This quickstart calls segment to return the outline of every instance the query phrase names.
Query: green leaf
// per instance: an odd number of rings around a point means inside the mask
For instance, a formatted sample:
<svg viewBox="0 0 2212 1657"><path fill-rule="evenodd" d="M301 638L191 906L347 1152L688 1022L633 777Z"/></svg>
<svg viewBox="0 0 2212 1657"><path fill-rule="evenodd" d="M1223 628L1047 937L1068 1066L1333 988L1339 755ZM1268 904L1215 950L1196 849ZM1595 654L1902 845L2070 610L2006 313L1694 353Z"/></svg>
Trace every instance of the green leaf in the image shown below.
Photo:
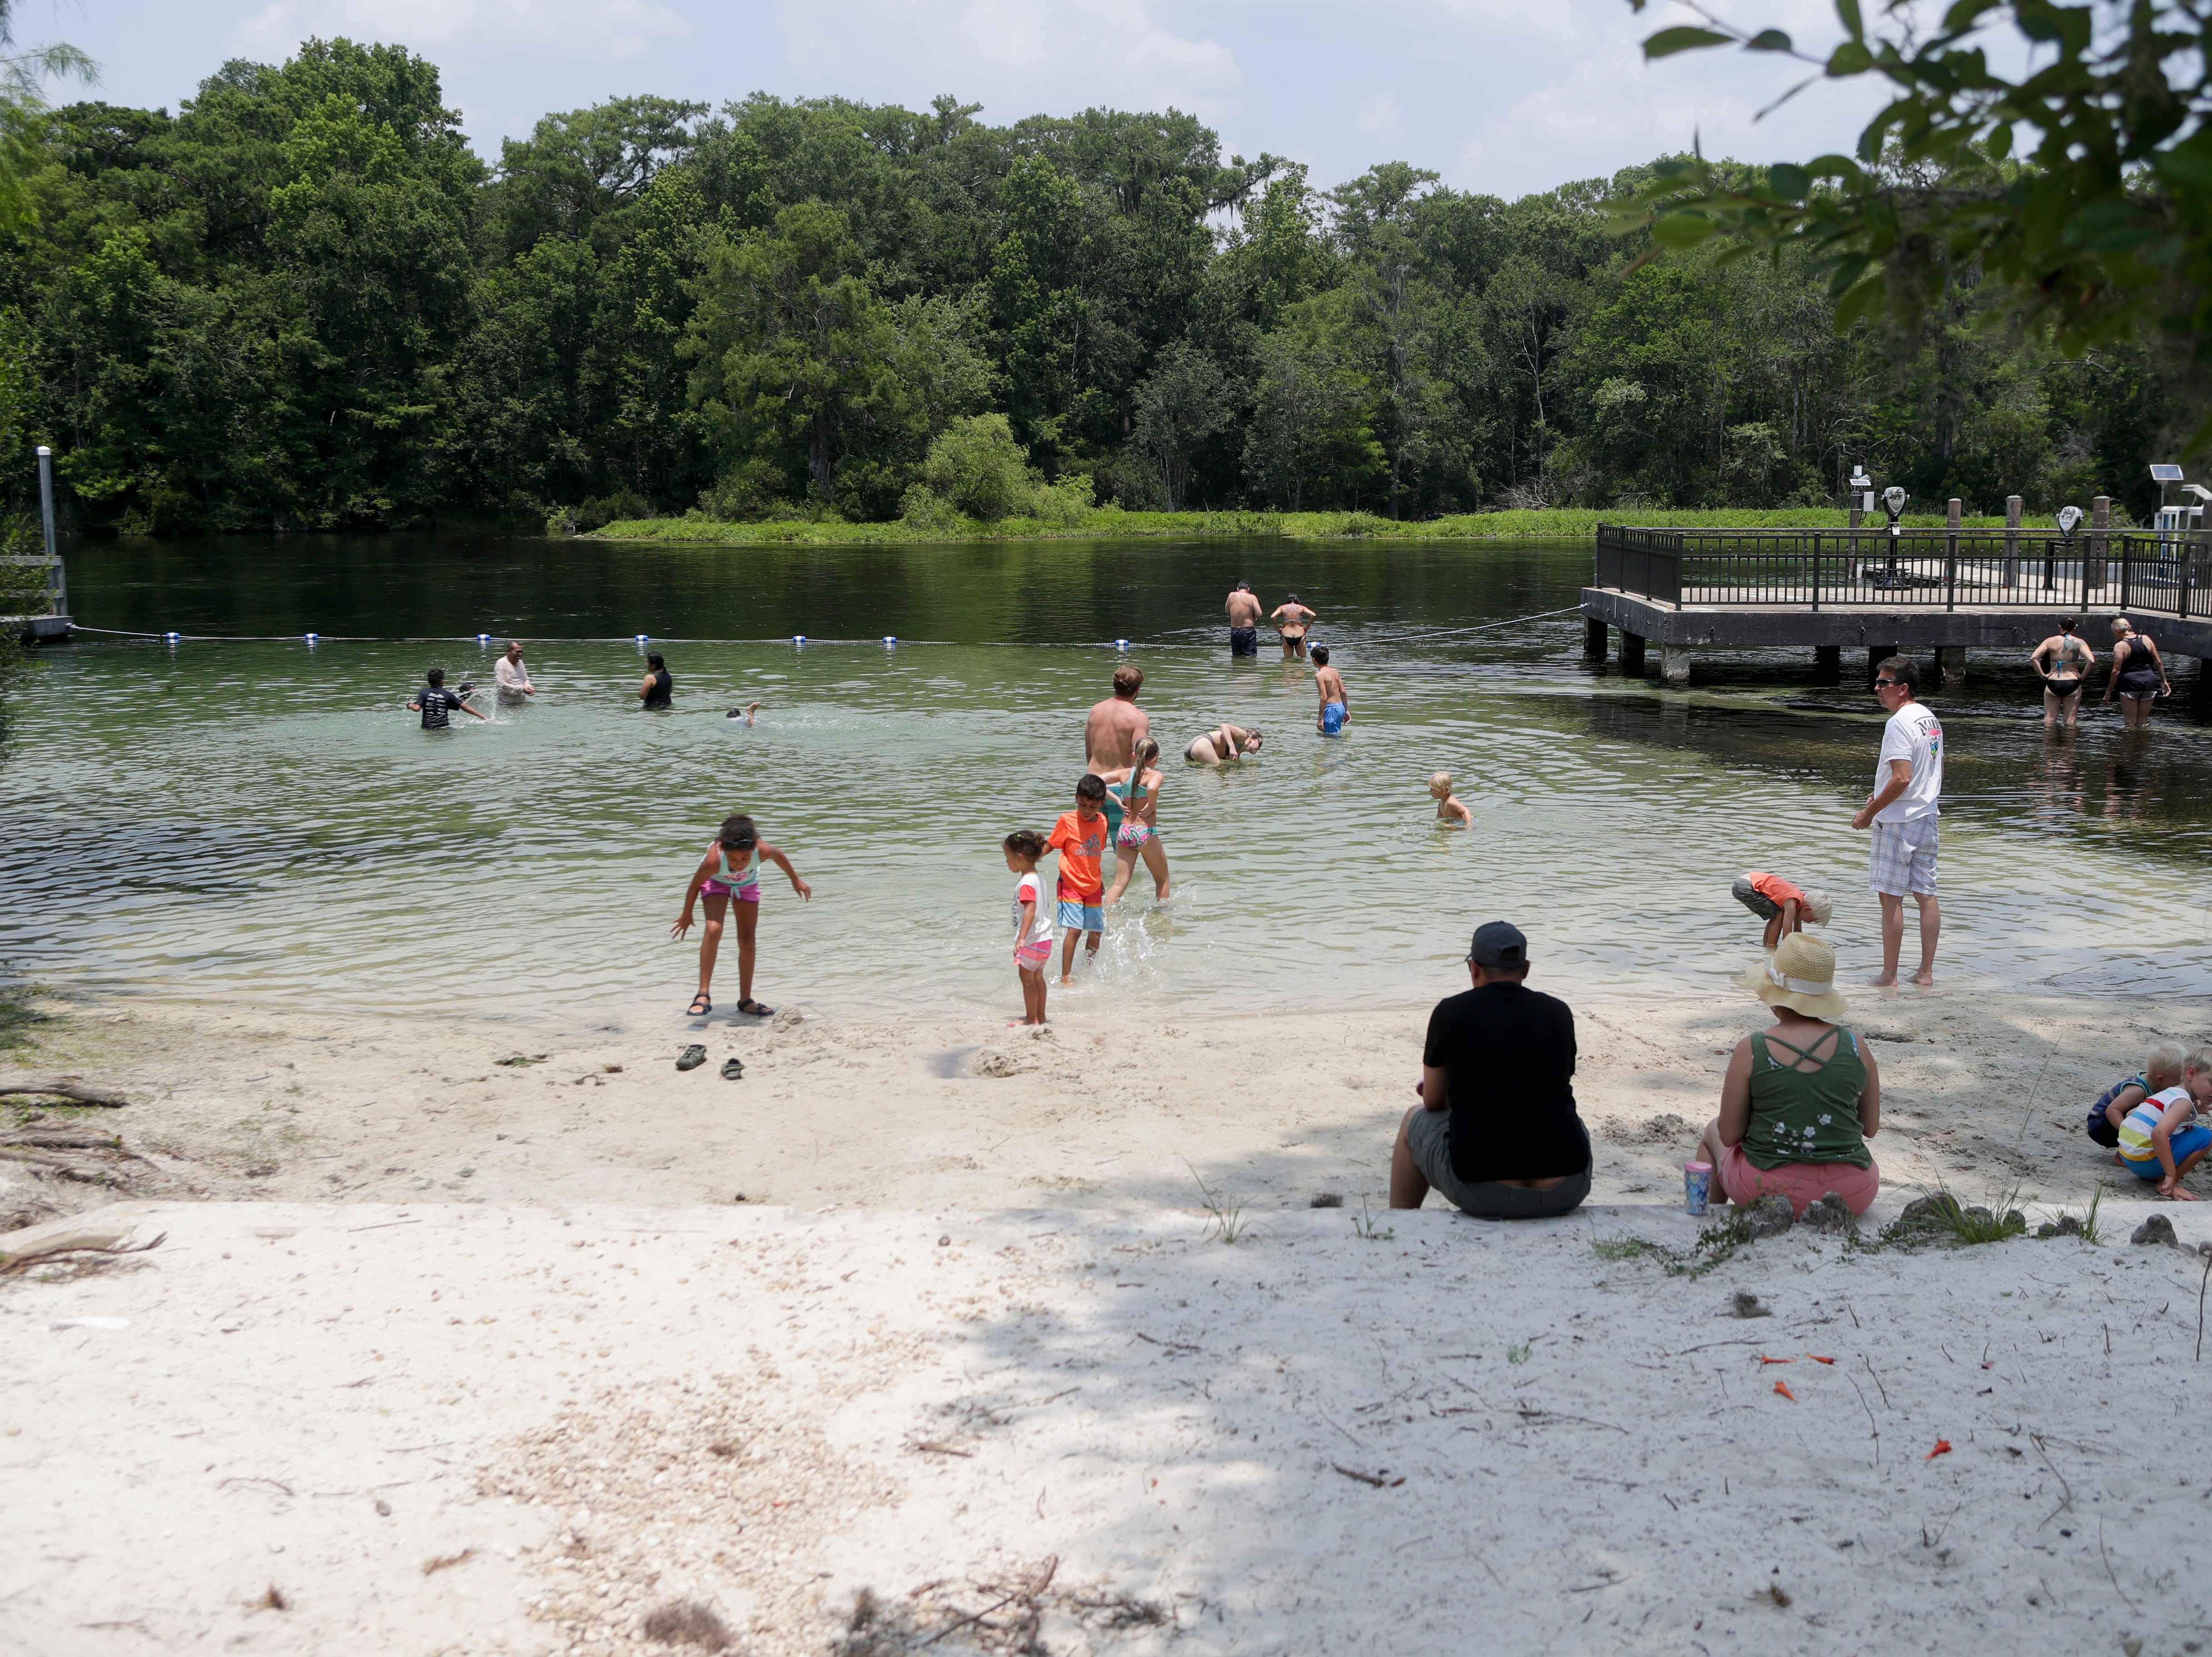
<svg viewBox="0 0 2212 1657"><path fill-rule="evenodd" d="M1865 72L1874 68L1875 58L1866 46L1856 41L1848 41L1838 46L1828 61L1826 72L1832 77L1844 77Z"/></svg>
<svg viewBox="0 0 2212 1657"><path fill-rule="evenodd" d="M1733 44L1732 37L1714 30L1686 26L1680 26L1662 30L1644 40L1643 49L1646 60L1655 60L1686 51Z"/></svg>
<svg viewBox="0 0 2212 1657"><path fill-rule="evenodd" d="M1794 49L1790 36L1778 29L1768 28L1761 31L1746 42L1745 49L1748 51L1790 52Z"/></svg>
<svg viewBox="0 0 2212 1657"><path fill-rule="evenodd" d="M1799 200L1809 192L1812 179L1805 169L1793 164L1778 164L1768 168L1767 180L1770 189L1776 194L1788 200Z"/></svg>
<svg viewBox="0 0 2212 1657"><path fill-rule="evenodd" d="M2212 131L2200 131L2197 135L2154 158L2151 163L2153 172L2172 183L2199 190L2212 189Z"/></svg>
<svg viewBox="0 0 2212 1657"><path fill-rule="evenodd" d="M2010 155L2013 143L2013 131L2008 124L2001 123L1992 128L1985 138L1984 147L1990 158L1995 161L2002 161Z"/></svg>
<svg viewBox="0 0 2212 1657"><path fill-rule="evenodd" d="M1837 0L1836 8L1838 19L1853 42L1863 42L1864 31L1859 0Z"/></svg>
<svg viewBox="0 0 2212 1657"><path fill-rule="evenodd" d="M1676 213L1660 217L1652 223L1651 230L1654 239L1662 246L1679 249L1694 247L1715 235L1717 228L1709 220L1695 214Z"/></svg>

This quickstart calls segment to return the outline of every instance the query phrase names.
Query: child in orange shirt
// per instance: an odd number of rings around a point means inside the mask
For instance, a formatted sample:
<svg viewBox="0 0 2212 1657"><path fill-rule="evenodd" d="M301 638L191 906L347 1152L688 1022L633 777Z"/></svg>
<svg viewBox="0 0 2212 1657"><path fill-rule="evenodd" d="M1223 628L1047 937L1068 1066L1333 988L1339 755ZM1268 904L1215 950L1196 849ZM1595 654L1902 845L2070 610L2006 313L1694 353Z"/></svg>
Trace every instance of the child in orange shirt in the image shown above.
<svg viewBox="0 0 2212 1657"><path fill-rule="evenodd" d="M1806 920L1825 927L1832 917L1832 901L1826 892L1814 889L1802 889L1782 877L1765 871L1749 871L1735 878L1731 894L1766 923L1762 946L1771 953L1784 935L1802 931Z"/></svg>
<svg viewBox="0 0 2212 1657"><path fill-rule="evenodd" d="M1087 933L1086 953L1094 958L1100 946L1103 925L1102 861L1107 842L1107 821L1103 809L1107 786L1099 776L1086 773L1077 785L1075 811L1061 813L1045 844L1060 854L1057 888L1057 922L1064 932L1062 985L1072 983L1072 968L1079 935Z"/></svg>

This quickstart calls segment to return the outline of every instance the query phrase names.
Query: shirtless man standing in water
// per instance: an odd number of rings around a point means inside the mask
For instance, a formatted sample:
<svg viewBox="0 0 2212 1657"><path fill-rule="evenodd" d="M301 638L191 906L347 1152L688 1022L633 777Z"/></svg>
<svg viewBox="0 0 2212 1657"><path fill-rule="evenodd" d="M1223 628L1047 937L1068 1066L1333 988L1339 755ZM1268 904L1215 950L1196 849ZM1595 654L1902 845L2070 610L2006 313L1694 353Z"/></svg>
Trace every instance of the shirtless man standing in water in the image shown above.
<svg viewBox="0 0 2212 1657"><path fill-rule="evenodd" d="M1113 676L1113 697L1093 704L1088 713L1085 734L1085 771L1092 774L1130 765L1136 743L1150 734L1149 716L1135 705L1135 698L1143 683L1142 671L1132 663L1117 666Z"/></svg>
<svg viewBox="0 0 2212 1657"><path fill-rule="evenodd" d="M1306 654L1305 639L1310 624L1317 618L1316 612L1302 605L1296 593L1288 594L1287 601L1272 612L1271 618L1278 625L1285 659L1302 657Z"/></svg>
<svg viewBox="0 0 2212 1657"><path fill-rule="evenodd" d="M1263 613L1262 606L1246 582L1240 581L1228 596L1224 607L1230 621L1230 645L1232 656L1256 656L1258 650L1256 631Z"/></svg>

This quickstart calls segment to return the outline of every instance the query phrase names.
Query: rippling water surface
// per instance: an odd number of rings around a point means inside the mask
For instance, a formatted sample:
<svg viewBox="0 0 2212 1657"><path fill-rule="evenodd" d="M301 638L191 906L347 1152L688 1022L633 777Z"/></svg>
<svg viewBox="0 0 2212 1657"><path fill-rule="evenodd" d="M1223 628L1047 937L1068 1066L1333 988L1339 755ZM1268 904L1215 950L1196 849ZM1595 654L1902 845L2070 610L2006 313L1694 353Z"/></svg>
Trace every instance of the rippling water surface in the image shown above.
<svg viewBox="0 0 2212 1657"><path fill-rule="evenodd" d="M71 561L73 607L89 626L225 636L230 642L97 639L46 652L23 695L0 777L0 959L49 982L95 990L311 1004L515 1013L686 1000L692 950L667 938L692 863L726 812L750 809L816 888L810 905L768 871L760 994L850 1011L1019 1003L1008 961L1004 832L1066 810L1081 767L1081 722L1128 638L1165 749L1224 717L1267 731L1263 756L1217 774L1170 761L1160 813L1176 886L1160 905L1140 871L1079 1000L1126 995L1209 1011L1424 1002L1457 985L1470 926L1505 915L1530 932L1546 978L1590 994L1707 992L1754 951L1757 924L1726 895L1740 868L1772 867L1837 893L1835 940L1854 972L1874 963L1876 915L1850 815L1871 780L1880 711L1856 691L1814 687L1808 663L1780 654L1704 665L1692 691L1673 694L1583 661L1578 616L1468 631L1574 602L1589 560L1581 545L1093 545L725 551L398 538L96 545ZM2212 740L2168 704L2146 740L2124 737L2114 717L2046 743L2025 669L1976 656L1972 694L1936 700L1948 740L1942 969L1955 983L2203 996L2212 985L2204 886ZM1272 606L1291 588L1321 612L1356 710L1343 740L1316 736L1306 665L1227 657L1218 609L1240 576ZM499 640L526 637L538 704L426 734L400 705L428 664L488 685ZM667 641L677 710L638 712L639 631ZM1449 768L1478 816L1471 834L1437 828L1425 783ZM756 696L767 702L757 728L722 716ZM736 1000L733 953L719 996Z"/></svg>

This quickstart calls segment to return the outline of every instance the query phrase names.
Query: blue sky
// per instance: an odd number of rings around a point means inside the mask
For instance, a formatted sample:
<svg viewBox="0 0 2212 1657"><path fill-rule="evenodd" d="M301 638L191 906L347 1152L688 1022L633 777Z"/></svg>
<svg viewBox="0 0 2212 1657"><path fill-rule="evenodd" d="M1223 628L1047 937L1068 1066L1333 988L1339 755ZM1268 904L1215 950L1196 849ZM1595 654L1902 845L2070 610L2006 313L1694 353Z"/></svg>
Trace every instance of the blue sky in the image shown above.
<svg viewBox="0 0 2212 1657"><path fill-rule="evenodd" d="M1334 183L1388 159L1432 168L1454 186L1513 197L1685 148L1701 131L1705 153L1769 161L1848 148L1876 94L1872 87L1816 87L1759 125L1751 117L1796 79L1790 64L1740 53L1695 54L1644 66L1636 42L1678 15L1659 0L1640 18L1621 0L1368 0L1358 6L1302 0L18 0L18 40L67 40L88 50L103 68L100 95L117 103L175 107L207 74L234 56L279 62L310 35L402 42L435 63L480 151L495 160L501 137L525 134L539 114L641 91L719 103L757 89L792 96L833 94L921 107L941 91L981 104L994 122L1097 106L1192 110L1221 131L1225 149L1251 156L1266 150L1310 164L1318 183ZM1728 0L1725 14L1747 25L1780 25L1822 51L1837 37L1832 6L1814 0Z"/></svg>

